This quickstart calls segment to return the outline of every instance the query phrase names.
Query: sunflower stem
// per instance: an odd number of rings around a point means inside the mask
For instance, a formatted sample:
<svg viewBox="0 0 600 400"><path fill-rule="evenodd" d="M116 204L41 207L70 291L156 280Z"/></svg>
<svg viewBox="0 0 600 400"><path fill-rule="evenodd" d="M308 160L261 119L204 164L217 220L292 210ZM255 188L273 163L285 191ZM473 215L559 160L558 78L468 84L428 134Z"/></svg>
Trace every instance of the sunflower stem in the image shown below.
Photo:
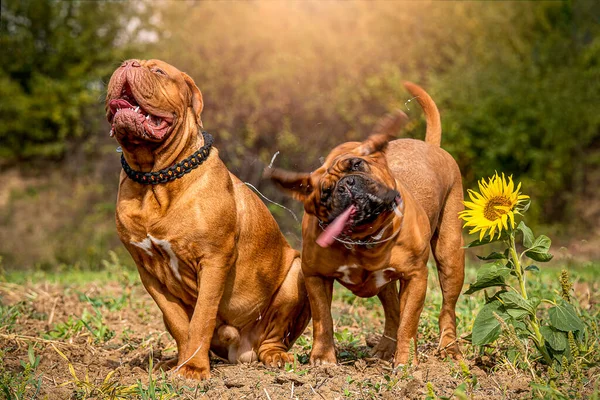
<svg viewBox="0 0 600 400"><path fill-rule="evenodd" d="M517 276L519 283L520 291L523 298L527 300L528 298L527 290L526 290L524 277L523 270L521 265L520 258L517 253L516 250L514 235L513 231L509 236L509 247L513 264L515 268L515 272Z"/></svg>
<svg viewBox="0 0 600 400"><path fill-rule="evenodd" d="M525 283L524 271L521 264L521 259L516 250L515 237L516 231L511 231L509 235L509 249L519 284L521 294L524 299L529 300ZM545 342L540 330L538 320L535 312L530 315L530 324L535 336L533 339L536 346L544 358L549 363L553 362L545 347Z"/></svg>

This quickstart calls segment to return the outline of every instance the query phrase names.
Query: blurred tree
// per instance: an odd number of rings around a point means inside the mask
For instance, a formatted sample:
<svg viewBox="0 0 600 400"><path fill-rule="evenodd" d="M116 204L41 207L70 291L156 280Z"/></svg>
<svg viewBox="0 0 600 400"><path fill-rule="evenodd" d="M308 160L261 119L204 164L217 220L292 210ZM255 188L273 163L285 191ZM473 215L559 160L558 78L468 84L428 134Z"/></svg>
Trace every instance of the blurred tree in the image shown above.
<svg viewBox="0 0 600 400"><path fill-rule="evenodd" d="M533 219L545 222L586 222L594 226L600 219L600 214L587 221L575 214L577 205L600 200L597 190L600 170L600 23L600 2L506 3L495 5L496 14L483 17L484 5L460 5L461 12L470 22L450 37L447 52L457 55L443 73L435 77L432 83L444 111L445 147L457 155L467 185L472 186L478 177L491 175L496 170L515 175L525 185L527 192L535 198Z"/></svg>
<svg viewBox="0 0 600 400"><path fill-rule="evenodd" d="M568 204L586 191L586 171L598 170L600 139L599 11L597 3L585 2L413 3L384 2L282 3L265 2L231 3L179 2L156 9L161 16L161 45L154 53L193 75L205 96L205 127L217 133L217 144L228 166L243 179L251 181L270 197L296 208L268 183L260 182L260 173L275 151L281 150L276 165L297 170L311 170L319 165L319 158L341 141L364 139L375 121L385 112L398 106L415 118L421 113L416 104L404 106L409 97L400 83L407 78L423 85L440 105L444 127L443 146L457 158L465 177L465 188L473 185L477 178L501 170L525 182L539 209L529 214L549 223L571 220ZM423 121L418 119L401 135L423 137Z"/></svg>
<svg viewBox="0 0 600 400"><path fill-rule="evenodd" d="M81 143L91 135L97 133L102 116L102 108L104 85L113 70L130 50L129 41L135 38L135 20L143 17L144 7L128 2L64 1L42 0L8 0L1 3L0 45L4 54L0 59L0 127L0 160L61 157L67 149L69 142Z"/></svg>

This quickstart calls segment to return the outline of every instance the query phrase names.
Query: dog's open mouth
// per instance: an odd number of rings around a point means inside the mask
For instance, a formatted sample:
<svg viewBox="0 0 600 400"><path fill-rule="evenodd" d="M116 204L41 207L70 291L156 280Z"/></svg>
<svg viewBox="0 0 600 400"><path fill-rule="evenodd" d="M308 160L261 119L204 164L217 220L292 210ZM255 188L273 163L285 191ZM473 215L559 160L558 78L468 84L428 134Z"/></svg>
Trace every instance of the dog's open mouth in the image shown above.
<svg viewBox="0 0 600 400"><path fill-rule="evenodd" d="M332 245L338 235L352 227L353 222L353 218L357 210L355 205L352 204L347 208L328 225L317 239L316 242L319 246L324 247L328 247Z"/></svg>
<svg viewBox="0 0 600 400"><path fill-rule="evenodd" d="M352 202L336 217L326 226L316 242L320 247L327 247L331 246L339 235L351 236L356 229L371 223L383 213L392 210L400 203L401 199L399 194L396 190L391 190L381 198L370 193L367 193L356 197L352 196Z"/></svg>
<svg viewBox="0 0 600 400"><path fill-rule="evenodd" d="M163 139L169 130L173 121L173 117L155 115L150 113L139 105L134 96L127 82L123 86L120 97L109 101L109 107L110 111L109 118L111 125L111 136L117 131L122 131L134 133L144 139L155 141L159 141Z"/></svg>

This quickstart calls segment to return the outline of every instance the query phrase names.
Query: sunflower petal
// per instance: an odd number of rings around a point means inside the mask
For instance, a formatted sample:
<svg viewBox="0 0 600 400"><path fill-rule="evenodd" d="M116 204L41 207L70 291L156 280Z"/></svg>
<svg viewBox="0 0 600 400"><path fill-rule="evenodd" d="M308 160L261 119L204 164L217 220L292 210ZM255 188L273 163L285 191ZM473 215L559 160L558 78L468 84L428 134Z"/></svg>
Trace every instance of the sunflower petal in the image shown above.
<svg viewBox="0 0 600 400"><path fill-rule="evenodd" d="M463 201L463 204L467 207L471 209L476 209L482 207L472 202L467 201Z"/></svg>

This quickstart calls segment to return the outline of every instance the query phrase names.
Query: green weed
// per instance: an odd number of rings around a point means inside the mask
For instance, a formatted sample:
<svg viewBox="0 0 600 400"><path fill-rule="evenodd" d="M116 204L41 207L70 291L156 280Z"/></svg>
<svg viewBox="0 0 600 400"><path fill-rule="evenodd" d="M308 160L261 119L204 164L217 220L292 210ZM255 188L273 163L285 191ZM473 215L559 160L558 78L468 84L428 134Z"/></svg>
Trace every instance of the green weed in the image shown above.
<svg viewBox="0 0 600 400"><path fill-rule="evenodd" d="M4 362L5 353L0 349L0 393L3 393L7 400L16 400L33 399L37 397L42 385L42 374L36 374L37 369L40 361L40 356L36 355L34 345L30 345L28 349L28 357L26 361L20 360L22 371L16 373L13 371L7 371Z"/></svg>
<svg viewBox="0 0 600 400"><path fill-rule="evenodd" d="M182 391L174 386L167 378L164 371L161 371L161 377L160 381L155 379L152 374L153 366L153 357L150 355L148 370L148 383L145 387L139 379L135 388L135 393L143 400L167 400L179 397L182 393Z"/></svg>
<svg viewBox="0 0 600 400"><path fill-rule="evenodd" d="M79 377L70 361L63 352L62 352L52 344L53 349L67 362L69 373L73 379L64 383L60 386L75 385L75 390L74 397L78 399L86 399L90 398L109 399L117 400L122 399L130 399L135 392L135 385L122 385L115 374L116 370L111 371L100 381L92 381L87 372L83 378Z"/></svg>
<svg viewBox="0 0 600 400"><path fill-rule="evenodd" d="M79 301L86 302L90 304L95 309L104 308L111 312L118 311L122 309L127 305L130 300L130 292L123 292L120 297L102 296L91 297L84 293L80 292L78 296Z"/></svg>
<svg viewBox="0 0 600 400"><path fill-rule="evenodd" d="M86 329L95 339L96 343L106 342L112 338L116 333L106 325L101 313L98 309L94 309L94 313L89 312L87 309L84 309L81 318L76 318L71 315L67 321L55 324L43 337L47 339L67 339L77 335Z"/></svg>
<svg viewBox="0 0 600 400"><path fill-rule="evenodd" d="M20 302L10 306L1 304L0 305L0 330L7 332L14 332L15 324L18 318L23 312L25 304L24 302Z"/></svg>
<svg viewBox="0 0 600 400"><path fill-rule="evenodd" d="M339 349L338 354L339 361L343 362L345 361L356 360L367 356L367 352L363 351L359 345L360 341L360 337L355 336L349 329L345 328L343 330L339 330L333 333L337 343Z"/></svg>

